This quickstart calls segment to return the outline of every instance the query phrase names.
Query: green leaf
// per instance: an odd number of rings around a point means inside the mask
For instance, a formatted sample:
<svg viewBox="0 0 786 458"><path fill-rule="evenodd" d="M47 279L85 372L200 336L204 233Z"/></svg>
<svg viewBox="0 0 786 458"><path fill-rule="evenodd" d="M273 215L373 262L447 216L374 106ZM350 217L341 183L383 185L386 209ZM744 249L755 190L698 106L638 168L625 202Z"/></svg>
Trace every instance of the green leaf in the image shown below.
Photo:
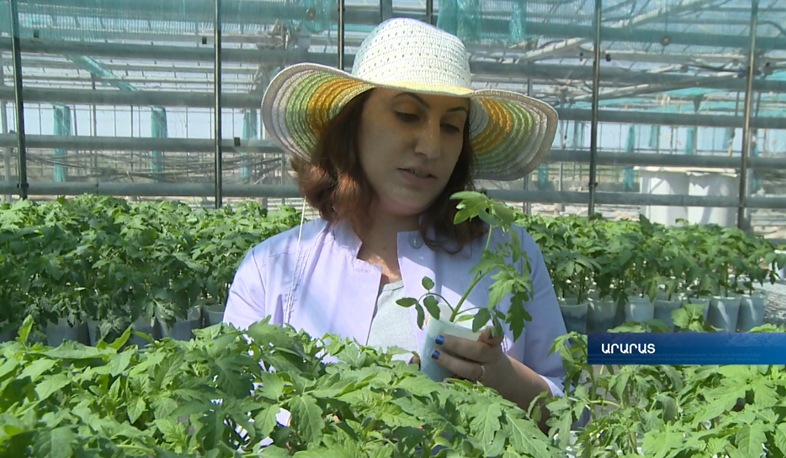
<svg viewBox="0 0 786 458"><path fill-rule="evenodd" d="M284 448L274 445L269 445L261 449L260 456L263 458L288 458L291 456L288 450Z"/></svg>
<svg viewBox="0 0 786 458"><path fill-rule="evenodd" d="M707 404L702 406L694 418L694 424L698 424L718 417L730 411L736 404L739 398L744 398L745 394L745 387L725 387L721 389L710 390L704 395L710 400Z"/></svg>
<svg viewBox="0 0 786 458"><path fill-rule="evenodd" d="M646 434L642 442L642 450L645 456L656 458L673 457L675 454L671 452L681 449L684 442L682 432L668 430L666 431L651 431Z"/></svg>
<svg viewBox="0 0 786 458"><path fill-rule="evenodd" d="M141 397L136 397L131 399L128 403L127 408L127 412L130 423L136 422L139 417L144 413L146 409L146 405L145 400Z"/></svg>
<svg viewBox="0 0 786 458"><path fill-rule="evenodd" d="M491 318L490 312L488 308L480 308L474 317L472 326L473 332L477 332L488 323Z"/></svg>
<svg viewBox="0 0 786 458"><path fill-rule="evenodd" d="M472 409L471 415L475 415L470 424L471 430L475 439L481 444L482 449L487 456L495 456L502 452L502 445L495 442L496 435L500 432L500 423L499 419L502 414L501 406L497 403L489 403L487 404L479 404L476 408Z"/></svg>
<svg viewBox="0 0 786 458"><path fill-rule="evenodd" d="M31 331L34 323L33 317L29 315L24 319L23 323L19 329L16 341L22 343L26 342Z"/></svg>
<svg viewBox="0 0 786 458"><path fill-rule="evenodd" d="M323 429L325 425L322 411L313 397L306 395L293 397L289 404L292 417L292 422L291 426L296 429L307 443L314 444L318 442L321 437Z"/></svg>
<svg viewBox="0 0 786 458"><path fill-rule="evenodd" d="M278 401L284 392L284 383L282 379L274 373L264 372L261 374L262 386L258 388L259 394L268 399L274 401Z"/></svg>
<svg viewBox="0 0 786 458"><path fill-rule="evenodd" d="M71 379L65 374L57 374L46 378L34 388L38 396L39 401L43 401L45 400L54 393L59 391L63 388L71 383Z"/></svg>
<svg viewBox="0 0 786 458"><path fill-rule="evenodd" d="M279 413L280 409L278 405L271 405L260 413L253 419L258 433L262 437L268 437L272 432L277 424L276 415Z"/></svg>
<svg viewBox="0 0 786 458"><path fill-rule="evenodd" d="M131 327L128 327L120 336L111 343L107 345L112 349L119 350L127 342L131 335L132 331Z"/></svg>
<svg viewBox="0 0 786 458"><path fill-rule="evenodd" d="M458 315L455 321L456 323L471 320L475 318L475 316L471 314L467 313L466 313Z"/></svg>
<svg viewBox="0 0 786 458"><path fill-rule="evenodd" d="M774 435L774 439L775 445L780 451L781 455L786 455L786 423L781 423L776 427Z"/></svg>
<svg viewBox="0 0 786 458"><path fill-rule="evenodd" d="M218 412L214 410L205 413L198 421L201 426L197 433L197 437L203 441L206 450L216 449L215 452L220 452L216 448L221 443L225 428L223 412Z"/></svg>
<svg viewBox="0 0 786 458"><path fill-rule="evenodd" d="M110 375L114 377L120 375L129 365L131 361L132 356L136 354L136 351L132 349L129 349L121 353L114 355L109 359L108 366L110 371Z"/></svg>
<svg viewBox="0 0 786 458"><path fill-rule="evenodd" d="M163 394L153 395L150 404L156 418L163 418L167 417L178 408L178 402L173 399L170 391L165 391Z"/></svg>
<svg viewBox="0 0 786 458"><path fill-rule="evenodd" d="M430 291L435 285L434 281L429 278L424 276L422 280L422 285L426 290Z"/></svg>
<svg viewBox="0 0 786 458"><path fill-rule="evenodd" d="M517 452L532 456L545 457L554 455L548 449L548 441L531 420L527 420L515 418L509 418L508 423L509 441L515 448Z"/></svg>
<svg viewBox="0 0 786 458"><path fill-rule="evenodd" d="M744 456L757 457L763 453L763 446L766 441L766 437L761 423L757 423L752 425L744 425L738 430L735 436L735 446L742 452Z"/></svg>
<svg viewBox="0 0 786 458"><path fill-rule="evenodd" d="M50 370L56 365L56 361L48 359L38 359L25 368L22 372L18 378L21 379L28 377L34 382L44 373Z"/></svg>
<svg viewBox="0 0 786 458"><path fill-rule="evenodd" d="M425 314L423 308L418 304L416 305L417 319L418 328L423 329L424 324L425 320Z"/></svg>
<svg viewBox="0 0 786 458"><path fill-rule="evenodd" d="M155 425L161 432L165 441L174 444L184 446L186 445L188 438L187 432L184 424L174 420L165 418L155 419Z"/></svg>
<svg viewBox="0 0 786 458"><path fill-rule="evenodd" d="M70 458L73 454L72 444L77 440L69 426L64 426L48 431L45 429L39 430L35 435L33 447L33 455L38 458Z"/></svg>
<svg viewBox="0 0 786 458"><path fill-rule="evenodd" d="M438 319L440 318L440 310L438 300L434 296L428 295L423 301L423 303L428 312L433 318Z"/></svg>
<svg viewBox="0 0 786 458"><path fill-rule="evenodd" d="M376 448L369 453L369 458L388 458L394 455L394 446L391 444L386 444Z"/></svg>
<svg viewBox="0 0 786 458"><path fill-rule="evenodd" d="M517 292L511 301L510 307L505 318L506 322L509 323L513 336L514 341L520 337L525 327L526 321L531 321L532 317L526 310L523 303L523 299Z"/></svg>
<svg viewBox="0 0 786 458"><path fill-rule="evenodd" d="M418 302L415 298L405 297L407 298L402 298L397 300L396 303L399 305L407 308L412 306L418 304Z"/></svg>

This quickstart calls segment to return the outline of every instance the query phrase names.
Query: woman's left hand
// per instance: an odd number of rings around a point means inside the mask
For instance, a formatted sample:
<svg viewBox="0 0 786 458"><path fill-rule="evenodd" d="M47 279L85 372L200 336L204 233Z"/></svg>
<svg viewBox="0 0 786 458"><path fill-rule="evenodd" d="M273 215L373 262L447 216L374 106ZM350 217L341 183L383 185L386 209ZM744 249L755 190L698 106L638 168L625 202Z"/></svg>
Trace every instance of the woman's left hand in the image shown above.
<svg viewBox="0 0 786 458"><path fill-rule="evenodd" d="M429 356L438 364L453 373L458 377L480 382L489 387L495 387L498 381L511 377L511 364L506 354L502 351L501 344L503 336L492 337L492 328L487 326L476 341L445 334L436 338L439 349ZM448 350L458 356L452 356L443 350Z"/></svg>

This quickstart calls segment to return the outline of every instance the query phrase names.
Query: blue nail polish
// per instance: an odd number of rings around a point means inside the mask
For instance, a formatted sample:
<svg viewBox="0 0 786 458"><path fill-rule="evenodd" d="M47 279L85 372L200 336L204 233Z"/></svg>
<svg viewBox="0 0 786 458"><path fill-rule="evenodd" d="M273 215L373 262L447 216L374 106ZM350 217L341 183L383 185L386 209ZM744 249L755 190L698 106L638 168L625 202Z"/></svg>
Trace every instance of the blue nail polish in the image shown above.
<svg viewBox="0 0 786 458"><path fill-rule="evenodd" d="M435 339L436 344L438 345L442 345L444 341L444 337L442 335L438 335Z"/></svg>
<svg viewBox="0 0 786 458"><path fill-rule="evenodd" d="M439 351L435 350L434 350L431 355L434 360L438 359L440 355Z"/></svg>

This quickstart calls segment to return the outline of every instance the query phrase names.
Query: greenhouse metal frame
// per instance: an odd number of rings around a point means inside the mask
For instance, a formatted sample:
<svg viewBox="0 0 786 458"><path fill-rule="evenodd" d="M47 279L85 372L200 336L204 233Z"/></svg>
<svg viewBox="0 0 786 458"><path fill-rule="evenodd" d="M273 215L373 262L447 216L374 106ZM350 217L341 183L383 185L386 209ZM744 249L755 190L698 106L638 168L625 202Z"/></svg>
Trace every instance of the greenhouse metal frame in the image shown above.
<svg viewBox="0 0 786 458"><path fill-rule="evenodd" d="M127 196L211 198L216 207L228 198L299 198L280 149L265 137L258 114L261 96L271 76L281 67L306 60L351 70L355 50L369 30L388 17L411 17L429 22L460 36L466 43L477 86L514 90L542 99L558 109L561 129L545 164L525 180L513 184L487 183L490 195L507 201L584 206L591 215L599 205L725 208L735 212L736 225L749 229L751 210L786 208L786 82L786 6L775 0L422 0L366 2L361 1L159 0L0 0L0 114L0 148L4 154L0 194L24 197L92 193ZM732 178L733 194L646 193L642 176L665 170Z"/></svg>

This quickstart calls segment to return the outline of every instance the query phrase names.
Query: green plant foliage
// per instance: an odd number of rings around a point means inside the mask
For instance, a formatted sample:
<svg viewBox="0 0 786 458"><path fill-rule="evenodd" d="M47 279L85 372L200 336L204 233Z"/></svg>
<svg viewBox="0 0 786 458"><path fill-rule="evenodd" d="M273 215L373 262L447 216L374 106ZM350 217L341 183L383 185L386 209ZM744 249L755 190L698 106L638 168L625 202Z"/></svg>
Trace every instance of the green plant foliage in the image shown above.
<svg viewBox="0 0 786 458"><path fill-rule="evenodd" d="M779 269L786 265L786 256L776 253L773 245L760 236L744 232L734 227L729 228L716 225L696 225L684 223L672 227L653 223L641 215L637 221L624 220L616 221L607 220L596 214L591 219L573 216L557 217L518 214L517 223L527 229L541 249L558 295L562 298L576 298L583 303L592 290L597 299L612 298L622 304L631 294L654 298L660 292L668 298L684 297L689 299L701 296L752 293L757 285L776 282Z"/></svg>
<svg viewBox="0 0 786 458"><path fill-rule="evenodd" d="M576 387L567 397L549 399L546 405L552 415L548 422L559 446L577 457L640 456L661 458L674 457L786 457L786 427L786 368L782 366L755 366L733 365L726 366L612 365L592 366L587 364L587 343L585 335L572 333L561 337L555 342L553 349L562 355L567 374L565 385ZM686 332L713 332L704 322L700 306L690 306L683 310L674 310L675 322ZM585 426L573 432L573 443L569 444L571 424L588 411L590 419ZM786 328L767 325L756 328L751 332L786 332ZM613 331L644 332L652 330L643 325L618 328Z"/></svg>
<svg viewBox="0 0 786 458"><path fill-rule="evenodd" d="M473 191L454 193L451 198L458 201L454 223L458 224L477 217L488 225L485 245L478 262L469 272L473 277L460 299L455 305L451 305L440 295L431 291L435 285L434 281L426 277L422 278L422 285L428 291L419 298L402 298L396 302L400 305L406 307L416 306L419 327L423 327L425 319L424 308L433 318L440 319L440 310L439 304L441 300L450 312L449 316L444 318L450 322L456 322L473 319L472 328L476 333L491 320L494 334L500 336L503 332L502 323L508 323L515 339L519 338L524 329L526 321L531 321L531 317L524 307L524 303L529 300L532 289L529 260L516 231L511 230L517 216L517 212L503 203L495 201L482 193ZM472 290L487 275L495 281L489 286L489 298L488 303L476 308L462 309L462 306ZM508 235L502 242L493 247L489 247L495 230ZM510 305L505 312L497 307L502 299L510 295ZM468 313L475 311L474 316Z"/></svg>
<svg viewBox="0 0 786 458"><path fill-rule="evenodd" d="M188 309L197 305L225 304L228 286L243 255L253 246L270 236L295 226L299 221L299 216L292 207L270 212L252 201L216 210L207 210L169 201L131 203L125 200L111 197L86 195L72 199L59 198L55 202L40 204L25 200L9 205L0 205L0 294L6 305L0 309L0 327L19 327L21 316L33 315L37 323L55 322L62 317L74 324L90 319L103 321L104 332L119 332L139 317L160 319L171 324L176 318L185 318Z"/></svg>
<svg viewBox="0 0 786 458"><path fill-rule="evenodd" d="M198 331L198 338L189 342L164 340L139 351L134 345L118 352L129 333L128 329L118 342L89 347L68 341L55 349L25 341L33 320L28 318L18 339L0 347L0 456L77 457L137 456L142 457L241 457L274 456L323 457L381 457L446 456L484 457L488 456L559 457L559 451L521 410L486 387L459 381L448 384L434 383L412 366L392 359L396 352L381 353L330 334L318 339L261 321L242 333L224 324ZM291 413L291 421L285 425L275 421L280 408Z"/></svg>

